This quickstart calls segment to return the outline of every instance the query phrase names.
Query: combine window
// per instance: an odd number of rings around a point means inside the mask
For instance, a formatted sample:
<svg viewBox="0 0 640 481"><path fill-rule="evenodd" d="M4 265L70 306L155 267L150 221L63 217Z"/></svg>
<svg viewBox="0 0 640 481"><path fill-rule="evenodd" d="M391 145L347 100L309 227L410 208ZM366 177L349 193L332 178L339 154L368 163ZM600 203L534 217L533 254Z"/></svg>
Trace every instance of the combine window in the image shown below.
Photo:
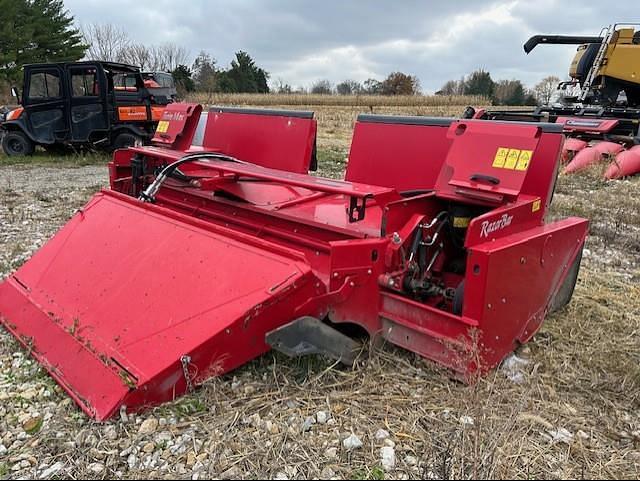
<svg viewBox="0 0 640 481"><path fill-rule="evenodd" d="M46 99L59 98L61 97L61 90L59 74L55 69L42 72L36 72L31 75L28 95L28 99L37 101Z"/></svg>
<svg viewBox="0 0 640 481"><path fill-rule="evenodd" d="M96 69L92 68L91 69L75 70L71 71L71 81L73 97L99 96L100 92Z"/></svg>

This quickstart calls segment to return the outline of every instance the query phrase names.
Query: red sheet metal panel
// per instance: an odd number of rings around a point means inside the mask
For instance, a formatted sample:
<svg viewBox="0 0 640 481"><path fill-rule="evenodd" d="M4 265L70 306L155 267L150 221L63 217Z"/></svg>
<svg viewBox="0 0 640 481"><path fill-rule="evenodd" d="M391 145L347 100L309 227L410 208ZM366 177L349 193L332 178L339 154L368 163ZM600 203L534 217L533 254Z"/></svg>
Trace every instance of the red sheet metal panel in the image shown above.
<svg viewBox="0 0 640 481"><path fill-rule="evenodd" d="M199 121L202 108L199 104L181 103L171 103L166 106L160 118L152 141L157 145L182 151L186 150L190 147Z"/></svg>
<svg viewBox="0 0 640 481"><path fill-rule="evenodd" d="M558 117L555 122L562 125L566 132L604 133L611 131L620 121L617 119L602 119L578 117Z"/></svg>
<svg viewBox="0 0 640 481"><path fill-rule="evenodd" d="M447 155L443 169L437 183L439 193L450 192L454 193L469 192L487 193L495 196L499 203L503 196L513 199L519 194L536 150L541 132L539 128L533 125L503 124L498 127L493 123L481 121L457 121L450 126L447 135L452 143Z"/></svg>
<svg viewBox="0 0 640 481"><path fill-rule="evenodd" d="M265 167L299 173L308 173L314 153L317 124L311 112L296 112L224 108L212 108L209 112L202 146L204 150L218 152Z"/></svg>
<svg viewBox="0 0 640 481"><path fill-rule="evenodd" d="M447 130L451 120L439 118L401 117L361 115L355 125L346 171L345 179L349 181L392 187L400 192L414 190L433 189L442 167L451 142L447 137Z"/></svg>
<svg viewBox="0 0 640 481"><path fill-rule="evenodd" d="M221 373L267 351L263 333L291 319L293 309L302 302L282 302L301 292L305 301L310 292L302 292L311 275L309 266L282 248L269 249L269 243L244 243L237 234L230 237L204 228L187 218L163 215L157 207L104 194L99 194L4 284L0 284L0 314L2 321L20 339L29 344L35 354L88 414L102 420L111 415L126 398L137 399L134 406L171 399L187 389L179 359L185 355L202 359L200 365L193 361L199 380L215 366ZM227 330L248 330L250 320L256 333L239 334L244 341L234 351L218 337L228 337Z"/></svg>

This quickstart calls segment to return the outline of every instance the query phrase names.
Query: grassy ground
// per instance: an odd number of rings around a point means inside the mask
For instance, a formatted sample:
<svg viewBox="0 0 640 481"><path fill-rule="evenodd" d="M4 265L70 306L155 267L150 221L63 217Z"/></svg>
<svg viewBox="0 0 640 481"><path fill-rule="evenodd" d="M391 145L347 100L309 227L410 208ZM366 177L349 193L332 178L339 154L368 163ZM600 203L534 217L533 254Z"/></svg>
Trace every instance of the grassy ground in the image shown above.
<svg viewBox="0 0 640 481"><path fill-rule="evenodd" d="M574 298L567 308L549 317L532 342L520 350L519 379L505 365L471 387L453 382L434 365L391 345L366 351L359 366L347 370L315 356L295 361L271 352L223 378L213 379L190 396L140 415L98 424L89 422L48 376L25 355L9 335L0 332L0 447L0 478L38 477L42 475L97 478L312 478L371 479L394 478L639 478L640 466L640 178L605 183L598 168L587 173L559 178L551 216L581 215L591 219L591 229ZM33 163L11 163L0 157L0 278L9 274L62 225L107 179L104 157L63 159L40 157ZM354 113L320 111L319 162L322 174L338 177L343 170ZM382 468L380 448L393 447L396 459L394 470ZM303 432L302 425L322 410L331 420ZM363 441L363 448L346 451L341 442L353 432ZM24 432L30 419L42 419L32 434ZM389 432L389 440L375 439L380 428Z"/></svg>

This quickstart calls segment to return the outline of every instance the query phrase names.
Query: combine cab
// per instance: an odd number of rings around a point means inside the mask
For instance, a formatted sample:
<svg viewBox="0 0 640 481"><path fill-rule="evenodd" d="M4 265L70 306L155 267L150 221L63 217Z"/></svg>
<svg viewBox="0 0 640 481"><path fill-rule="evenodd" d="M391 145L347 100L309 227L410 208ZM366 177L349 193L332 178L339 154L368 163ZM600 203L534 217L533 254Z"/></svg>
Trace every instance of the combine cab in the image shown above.
<svg viewBox="0 0 640 481"><path fill-rule="evenodd" d="M170 104L156 131L155 146L117 150L110 165L111 189L100 192L22 267L0 285L0 320L48 370L88 415L103 421L124 406L133 411L177 398L210 377L223 374L274 348L293 356L318 352L350 364L357 356L358 344L341 332L341 325L357 324L375 338L383 338L449 368L454 375L468 381L489 370L538 330L546 314L568 303L576 282L588 221L574 217L550 223L543 221L552 196L563 139L560 126L409 117L360 116L355 127L344 181L307 175L314 162L316 124L312 113L214 108L204 116L197 105Z"/></svg>

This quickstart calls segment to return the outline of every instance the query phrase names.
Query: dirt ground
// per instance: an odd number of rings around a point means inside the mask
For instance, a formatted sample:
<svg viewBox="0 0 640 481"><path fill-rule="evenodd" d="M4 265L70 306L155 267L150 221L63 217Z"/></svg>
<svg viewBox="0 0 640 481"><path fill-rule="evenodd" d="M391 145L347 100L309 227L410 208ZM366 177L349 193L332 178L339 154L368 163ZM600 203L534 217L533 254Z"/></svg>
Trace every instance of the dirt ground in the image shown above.
<svg viewBox="0 0 640 481"><path fill-rule="evenodd" d="M188 397L141 414L124 416L103 424L91 422L4 330L0 329L0 478L126 478L252 478L275 479L312 478L358 479L515 478L639 478L640 465L640 178L610 182L601 181L598 170L559 178L551 216L581 215L592 221L575 295L567 308L547 318L539 334L510 361L471 388L451 380L435 366L410 353L388 345L367 352L359 366L348 370L316 356L295 361L272 352L224 377L213 379ZM10 165L0 157L0 279L14 271L107 181L105 159L39 159L30 164ZM325 120L320 128L320 172L338 177L344 166L350 122ZM348 450L343 443L354 434L363 445Z"/></svg>

